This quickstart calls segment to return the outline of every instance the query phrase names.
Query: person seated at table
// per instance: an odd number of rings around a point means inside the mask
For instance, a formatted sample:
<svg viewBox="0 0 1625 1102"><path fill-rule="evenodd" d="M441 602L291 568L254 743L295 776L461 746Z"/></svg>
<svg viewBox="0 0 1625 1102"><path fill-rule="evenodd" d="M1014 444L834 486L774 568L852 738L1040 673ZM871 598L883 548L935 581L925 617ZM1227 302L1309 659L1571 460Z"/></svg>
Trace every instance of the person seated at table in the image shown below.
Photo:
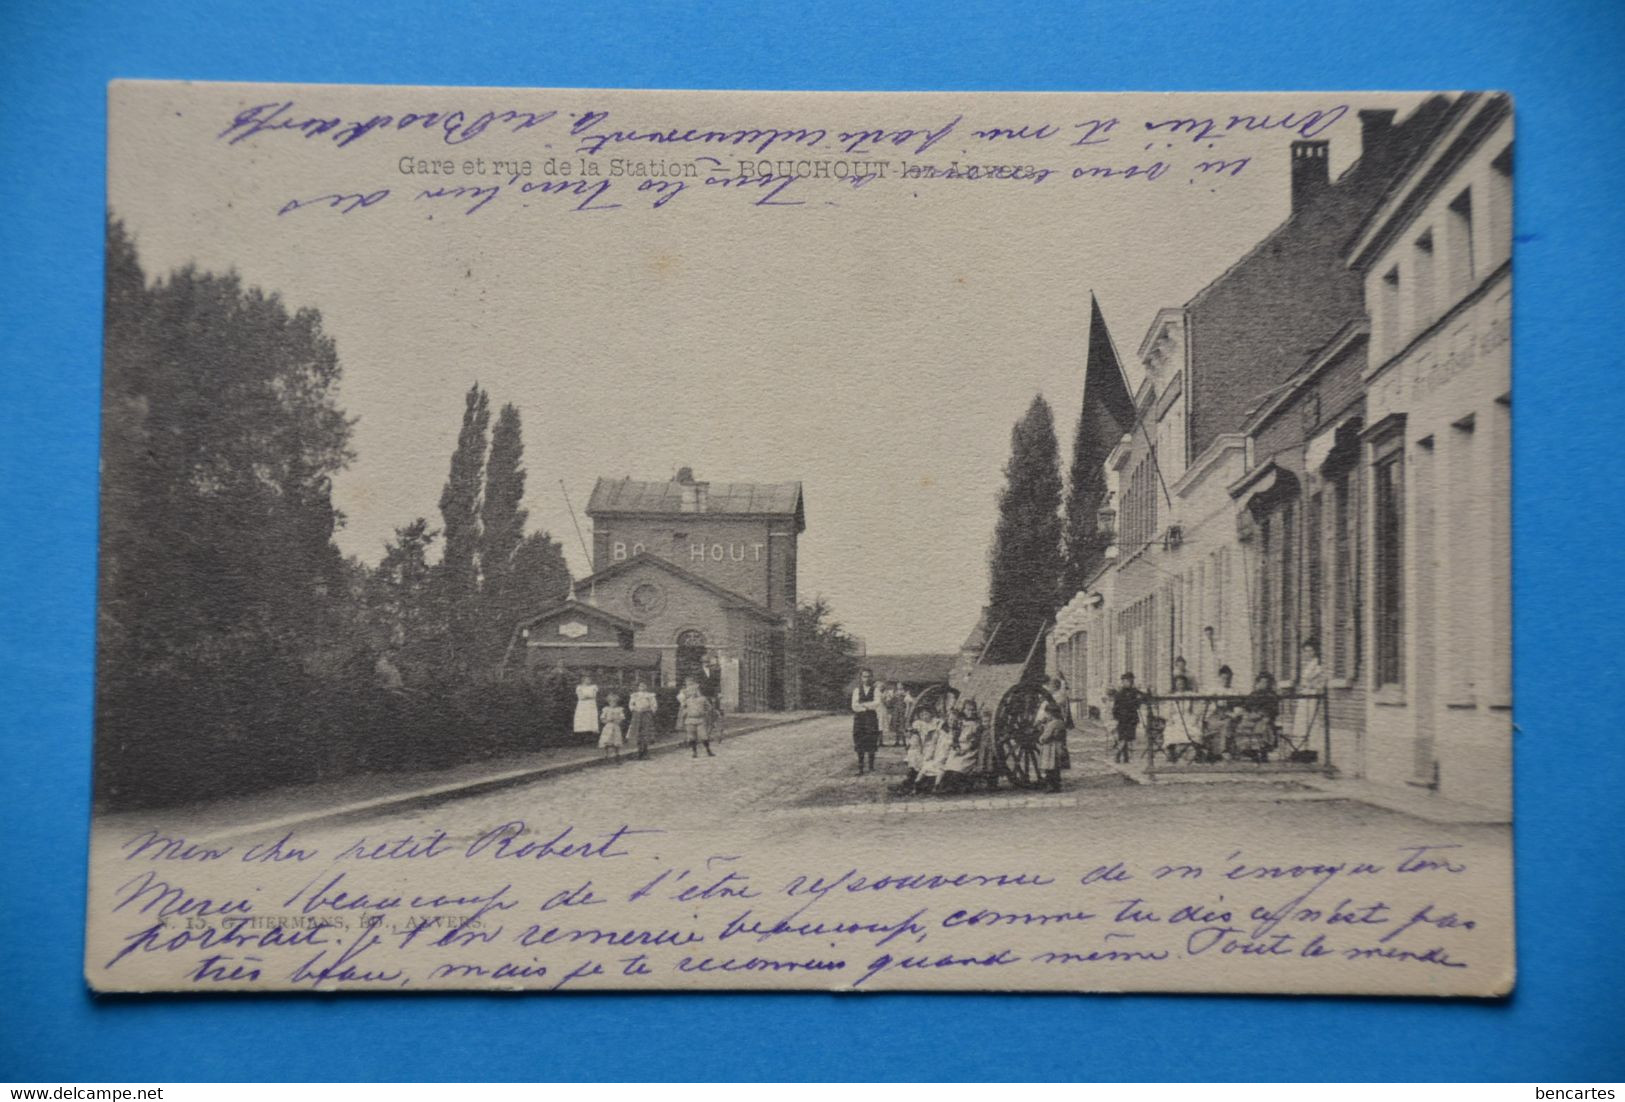
<svg viewBox="0 0 1625 1102"><path fill-rule="evenodd" d="M1272 674L1266 671L1259 671L1252 691L1239 704L1240 715L1235 732L1235 752L1240 756L1249 756L1258 761L1265 761L1275 742L1275 726L1280 710L1280 701Z"/></svg>
<svg viewBox="0 0 1625 1102"><path fill-rule="evenodd" d="M1235 726L1240 714L1240 708L1234 698L1221 698L1207 701L1201 720L1202 744L1199 756L1201 761L1220 762L1231 748ZM1228 665L1221 665L1217 672L1220 692L1232 689L1233 672Z"/></svg>
<svg viewBox="0 0 1625 1102"><path fill-rule="evenodd" d="M1195 680L1190 676L1185 658L1180 656L1175 658L1171 678L1171 692L1177 694L1187 694L1196 692Z"/></svg>

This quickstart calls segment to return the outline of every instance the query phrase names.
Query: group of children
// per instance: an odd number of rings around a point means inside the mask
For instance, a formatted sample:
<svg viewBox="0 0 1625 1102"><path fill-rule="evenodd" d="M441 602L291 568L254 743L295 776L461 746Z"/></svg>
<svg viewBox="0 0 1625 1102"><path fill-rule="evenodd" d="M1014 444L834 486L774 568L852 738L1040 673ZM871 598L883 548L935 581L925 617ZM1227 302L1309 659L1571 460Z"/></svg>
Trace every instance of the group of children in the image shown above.
<svg viewBox="0 0 1625 1102"><path fill-rule="evenodd" d="M619 693L611 692L599 714L600 731L598 745L606 757L619 761L622 749L630 743L636 747L636 760L646 759L656 736L657 696L641 681L623 708ZM696 679L689 678L678 697L677 732L689 743L692 757L697 757L702 745L707 756L715 756L711 743L721 741L722 711L718 702L704 693Z"/></svg>
<svg viewBox="0 0 1625 1102"><path fill-rule="evenodd" d="M989 789L997 789L1001 770L991 714L985 715L973 698L955 704L940 718L930 706L920 707L905 736L907 775L895 790L901 794L927 794L944 795L974 790L979 782ZM1045 703L1039 717L1039 769L1050 791L1061 791L1060 771L1070 766L1066 742L1066 724L1058 707Z"/></svg>

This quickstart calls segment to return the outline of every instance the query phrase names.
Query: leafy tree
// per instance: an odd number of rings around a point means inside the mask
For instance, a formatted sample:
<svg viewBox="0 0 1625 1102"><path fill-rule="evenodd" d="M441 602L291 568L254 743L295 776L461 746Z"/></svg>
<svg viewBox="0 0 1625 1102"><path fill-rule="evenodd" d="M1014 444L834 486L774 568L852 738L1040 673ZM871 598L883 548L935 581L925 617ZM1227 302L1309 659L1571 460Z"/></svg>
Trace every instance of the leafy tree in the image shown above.
<svg viewBox="0 0 1625 1102"><path fill-rule="evenodd" d="M349 464L352 423L336 403L341 363L316 309L289 310L277 295L243 285L236 273L216 274L188 266L149 281L125 227L112 217L106 224L103 463L97 701L99 801L159 802L197 795L187 776L237 785L295 770L312 741L311 716L298 710L332 668L330 649L345 620L348 578L331 536L343 519L331 502L331 478Z"/></svg>
<svg viewBox="0 0 1625 1102"><path fill-rule="evenodd" d="M104 438L103 651L120 662L160 662L215 647L224 635L295 651L342 587L342 563L330 537L342 519L331 504L330 477L349 464L351 422L336 405L339 359L313 308L289 312L278 296L243 286L237 274L215 275L189 266L147 285L123 225L108 221Z"/></svg>
<svg viewBox="0 0 1625 1102"><path fill-rule="evenodd" d="M470 664L478 641L479 558L482 492L486 465L489 403L486 393L475 383L466 395L462 426L439 503L444 532L443 555L439 570L441 593L448 615L448 667Z"/></svg>
<svg viewBox="0 0 1625 1102"><path fill-rule="evenodd" d="M395 530L395 537L369 579L367 600L377 648L398 651L403 661L396 664L419 671L438 665L446 630L444 610L427 555L439 532L429 529L427 520L421 517Z"/></svg>
<svg viewBox="0 0 1625 1102"><path fill-rule="evenodd" d="M1011 457L1005 469L1006 484L1000 495L998 519L990 558L989 623L995 632L988 657L995 662L1021 661L1057 606L1062 560L1060 505L1062 487L1053 414L1047 401L1039 394L1011 432Z"/></svg>
<svg viewBox="0 0 1625 1102"><path fill-rule="evenodd" d="M562 601L568 592L572 579L561 545L546 532L533 532L523 538L512 558L511 568L500 591L489 598L491 636L499 663L513 659L507 652L515 625L527 615L539 612Z"/></svg>
<svg viewBox="0 0 1625 1102"><path fill-rule="evenodd" d="M844 707L859 665L857 641L834 616L829 602L821 595L799 606L793 630L796 654L799 665L802 705L809 708L839 709Z"/></svg>

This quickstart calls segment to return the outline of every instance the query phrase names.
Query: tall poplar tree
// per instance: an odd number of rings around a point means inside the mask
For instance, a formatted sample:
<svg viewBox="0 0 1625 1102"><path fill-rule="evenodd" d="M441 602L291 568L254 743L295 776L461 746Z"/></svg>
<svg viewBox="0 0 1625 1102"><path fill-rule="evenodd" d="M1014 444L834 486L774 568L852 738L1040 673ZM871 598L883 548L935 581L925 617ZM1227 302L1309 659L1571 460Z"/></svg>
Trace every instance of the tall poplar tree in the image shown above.
<svg viewBox="0 0 1625 1102"><path fill-rule="evenodd" d="M477 641L481 507L488 446L489 398L476 382L467 393L458 444L452 456L449 473L439 501L443 525L443 557L440 566L440 587L448 619L451 666L472 662Z"/></svg>
<svg viewBox="0 0 1625 1102"><path fill-rule="evenodd" d="M501 408L493 428L485 476L480 543L481 589L481 644L486 662L501 660L515 618L528 610L514 607L516 557L525 538L524 529L529 514L522 506L526 480L521 418L518 409L510 402Z"/></svg>
<svg viewBox="0 0 1625 1102"><path fill-rule="evenodd" d="M1062 569L1061 480L1059 453L1052 410L1042 395L1037 395L1011 432L1011 457L1005 469L1006 484L999 498L999 514L990 558L989 625L996 631L987 656L990 662L1016 662L1025 658L1036 636L1056 611Z"/></svg>

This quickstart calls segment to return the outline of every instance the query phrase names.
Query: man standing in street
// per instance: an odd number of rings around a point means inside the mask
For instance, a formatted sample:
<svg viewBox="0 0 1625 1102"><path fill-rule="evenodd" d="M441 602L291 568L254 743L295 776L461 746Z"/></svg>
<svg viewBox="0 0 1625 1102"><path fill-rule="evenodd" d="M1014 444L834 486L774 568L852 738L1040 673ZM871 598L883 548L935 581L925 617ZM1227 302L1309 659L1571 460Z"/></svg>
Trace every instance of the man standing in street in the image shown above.
<svg viewBox="0 0 1625 1102"><path fill-rule="evenodd" d="M723 733L722 678L721 666L715 652L708 652L703 662L700 687L708 705L707 720L707 731L710 743L719 743Z"/></svg>

